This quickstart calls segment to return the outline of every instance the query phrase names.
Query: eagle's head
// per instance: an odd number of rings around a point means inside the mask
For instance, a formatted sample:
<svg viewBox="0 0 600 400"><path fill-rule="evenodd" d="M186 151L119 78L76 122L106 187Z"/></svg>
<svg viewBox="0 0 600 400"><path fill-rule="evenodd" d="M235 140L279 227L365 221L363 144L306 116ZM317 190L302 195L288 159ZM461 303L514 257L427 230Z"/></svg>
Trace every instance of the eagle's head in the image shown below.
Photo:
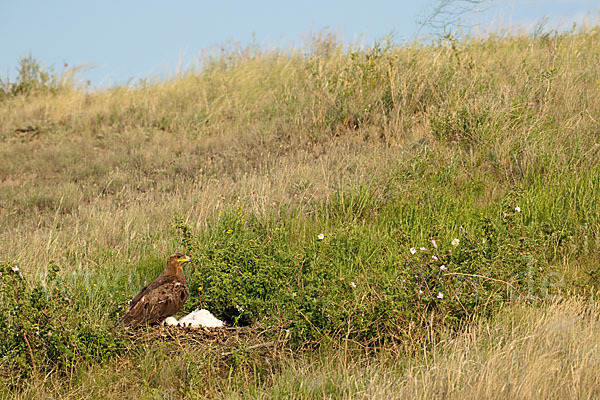
<svg viewBox="0 0 600 400"><path fill-rule="evenodd" d="M184 264L192 261L191 257L188 256L182 253L175 253L169 257L167 263L168 267L175 268L179 268Z"/></svg>

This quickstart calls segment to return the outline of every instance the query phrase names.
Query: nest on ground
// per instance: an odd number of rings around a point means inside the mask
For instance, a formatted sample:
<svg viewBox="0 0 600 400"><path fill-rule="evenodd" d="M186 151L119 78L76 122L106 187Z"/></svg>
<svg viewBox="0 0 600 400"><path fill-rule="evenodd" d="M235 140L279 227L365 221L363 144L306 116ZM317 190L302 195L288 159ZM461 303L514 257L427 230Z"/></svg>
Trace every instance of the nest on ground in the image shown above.
<svg viewBox="0 0 600 400"><path fill-rule="evenodd" d="M202 328L197 329L158 325L136 330L127 333L135 344L154 342L170 342L183 347L191 345L210 348L219 351L221 355L225 356L241 350L257 350L276 351L284 348L290 337L289 331L285 330L260 329L255 327L236 327Z"/></svg>

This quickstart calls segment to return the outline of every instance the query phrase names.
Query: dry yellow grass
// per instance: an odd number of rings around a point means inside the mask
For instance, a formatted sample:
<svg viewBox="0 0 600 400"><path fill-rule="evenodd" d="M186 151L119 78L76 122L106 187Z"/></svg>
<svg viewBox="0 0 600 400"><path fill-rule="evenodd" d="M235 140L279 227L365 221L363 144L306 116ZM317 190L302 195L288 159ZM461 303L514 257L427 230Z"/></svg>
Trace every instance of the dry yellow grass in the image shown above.
<svg viewBox="0 0 600 400"><path fill-rule="evenodd" d="M494 321L475 324L456 337L450 336L433 347L423 361L418 361L407 367L403 367L405 361L383 356L376 358L353 357L345 358L343 350L318 358L300 359L291 363L276 377L272 388L254 391L249 395L235 395L230 398L359 399L592 399L600 397L600 376L597 372L600 362L600 309L594 301L572 299L542 307L512 306L501 313Z"/></svg>
<svg viewBox="0 0 600 400"><path fill-rule="evenodd" d="M600 310L594 300L578 300L574 299L540 308L512 307L493 323L484 323L469 329L466 333L435 350L427 364L410 370L404 379L403 390L408 398L478 398L501 399L506 398L529 399L591 399L600 397L600 376L597 372L600 362L600 340L598 333L600 326Z"/></svg>

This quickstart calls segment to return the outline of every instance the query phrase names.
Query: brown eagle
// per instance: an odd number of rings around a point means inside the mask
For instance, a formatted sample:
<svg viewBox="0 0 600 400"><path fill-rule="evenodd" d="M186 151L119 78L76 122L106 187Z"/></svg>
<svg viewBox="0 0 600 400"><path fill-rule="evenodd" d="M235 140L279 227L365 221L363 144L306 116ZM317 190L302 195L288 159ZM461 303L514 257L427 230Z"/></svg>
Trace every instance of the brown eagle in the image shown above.
<svg viewBox="0 0 600 400"><path fill-rule="evenodd" d="M179 311L189 296L189 291L186 285L182 266L184 263L191 262L191 258L181 253L175 253L168 258L165 270L153 281L142 289L132 300L127 311L123 315L119 321L126 326L134 328L145 325L161 322L168 317L173 315Z"/></svg>

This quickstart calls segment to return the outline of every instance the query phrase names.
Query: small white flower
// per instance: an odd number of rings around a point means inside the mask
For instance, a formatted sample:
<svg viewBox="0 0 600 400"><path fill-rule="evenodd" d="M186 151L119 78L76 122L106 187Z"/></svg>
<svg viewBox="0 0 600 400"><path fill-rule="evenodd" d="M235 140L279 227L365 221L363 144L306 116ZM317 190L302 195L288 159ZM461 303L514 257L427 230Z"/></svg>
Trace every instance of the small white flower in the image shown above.
<svg viewBox="0 0 600 400"><path fill-rule="evenodd" d="M424 293L423 290L419 290L418 292L420 296L421 295Z"/></svg>
<svg viewBox="0 0 600 400"><path fill-rule="evenodd" d="M420 251L425 252L423 251L427 251L427 248L423 247L420 247Z"/></svg>
<svg viewBox="0 0 600 400"><path fill-rule="evenodd" d="M445 265L441 265L440 268L441 271L447 271L447 267Z"/></svg>
<svg viewBox="0 0 600 400"><path fill-rule="evenodd" d="M443 299L444 297L443 293L439 292L438 291L437 298L439 299Z"/></svg>
<svg viewBox="0 0 600 400"><path fill-rule="evenodd" d="M15 266L11 267L12 271L16 273L16 272L20 271L19 270L18 266Z"/></svg>
<svg viewBox="0 0 600 400"><path fill-rule="evenodd" d="M460 241L458 238L454 238L451 242L451 245L455 247L459 245Z"/></svg>
<svg viewBox="0 0 600 400"><path fill-rule="evenodd" d="M323 235L325 234L321 233L318 235L318 239L321 240L323 240L325 236Z"/></svg>
<svg viewBox="0 0 600 400"><path fill-rule="evenodd" d="M350 286L353 288L356 288L357 286L355 282L350 282Z"/></svg>
<svg viewBox="0 0 600 400"><path fill-rule="evenodd" d="M432 244L435 249L437 249L437 245L436 241L432 239Z"/></svg>
<svg viewBox="0 0 600 400"><path fill-rule="evenodd" d="M516 206L514 210L517 212L521 212L521 208L518 206Z"/></svg>
<svg viewBox="0 0 600 400"><path fill-rule="evenodd" d="M410 253L414 255L417 251L416 248L412 247L411 249L410 247Z"/></svg>
<svg viewBox="0 0 600 400"><path fill-rule="evenodd" d="M434 261L438 261L439 260L437 256L433 255L432 254L432 258Z"/></svg>

